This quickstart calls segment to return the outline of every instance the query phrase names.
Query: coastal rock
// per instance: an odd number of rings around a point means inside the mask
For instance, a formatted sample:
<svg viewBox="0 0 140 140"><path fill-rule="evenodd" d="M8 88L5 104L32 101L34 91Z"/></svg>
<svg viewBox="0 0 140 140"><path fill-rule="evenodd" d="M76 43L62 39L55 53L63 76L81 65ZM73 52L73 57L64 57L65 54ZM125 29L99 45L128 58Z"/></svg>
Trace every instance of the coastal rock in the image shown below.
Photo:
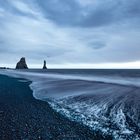
<svg viewBox="0 0 140 140"><path fill-rule="evenodd" d="M22 57L18 63L17 62L16 69L28 69L28 67L26 63L26 61L24 57Z"/></svg>
<svg viewBox="0 0 140 140"><path fill-rule="evenodd" d="M47 69L46 65L46 61L44 59L44 62L43 69Z"/></svg>
<svg viewBox="0 0 140 140"><path fill-rule="evenodd" d="M0 67L0 69L6 69L6 67Z"/></svg>

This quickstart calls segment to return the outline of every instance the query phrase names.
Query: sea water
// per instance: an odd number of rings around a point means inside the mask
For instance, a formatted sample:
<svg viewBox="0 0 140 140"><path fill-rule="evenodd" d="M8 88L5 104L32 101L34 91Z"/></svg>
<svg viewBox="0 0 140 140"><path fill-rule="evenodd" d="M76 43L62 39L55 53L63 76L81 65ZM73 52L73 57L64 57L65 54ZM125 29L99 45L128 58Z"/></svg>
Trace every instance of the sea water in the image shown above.
<svg viewBox="0 0 140 140"><path fill-rule="evenodd" d="M134 140L140 140L140 70L93 70L81 70L83 69L76 70L60 69L58 70L40 70L10 71L0 71L1 74L5 74L10 76L19 77L31 80L33 82L30 86L33 91L34 97L41 100L47 101L53 109L67 117L71 120L78 122L89 127L91 130L100 132L103 135L111 135L114 140L123 140L127 139Z"/></svg>

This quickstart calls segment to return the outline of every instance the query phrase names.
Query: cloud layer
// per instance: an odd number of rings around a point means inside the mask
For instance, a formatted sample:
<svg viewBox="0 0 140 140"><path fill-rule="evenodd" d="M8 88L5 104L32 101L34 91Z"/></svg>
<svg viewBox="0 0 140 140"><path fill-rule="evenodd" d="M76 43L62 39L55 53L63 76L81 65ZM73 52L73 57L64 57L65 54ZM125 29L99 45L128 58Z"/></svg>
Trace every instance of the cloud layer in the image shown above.
<svg viewBox="0 0 140 140"><path fill-rule="evenodd" d="M23 56L27 57L30 63L34 64L38 64L42 63L42 60L47 59L48 64L61 65L66 65L71 64L79 66L86 63L89 67L90 64L111 63L119 63L126 62L124 63L140 62L140 15L140 0L127 1L129 0L116 0L118 1L110 0L59 0L13 0L15 1L7 0L0 0L0 64L14 64L19 58Z"/></svg>

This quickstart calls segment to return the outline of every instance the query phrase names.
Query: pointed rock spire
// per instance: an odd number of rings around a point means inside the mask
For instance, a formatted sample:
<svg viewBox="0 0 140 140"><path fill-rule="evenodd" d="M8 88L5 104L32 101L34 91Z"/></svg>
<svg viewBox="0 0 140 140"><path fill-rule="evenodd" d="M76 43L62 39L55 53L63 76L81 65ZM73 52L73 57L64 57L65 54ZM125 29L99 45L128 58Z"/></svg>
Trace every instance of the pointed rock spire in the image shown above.
<svg viewBox="0 0 140 140"><path fill-rule="evenodd" d="M44 59L44 62L43 69L47 69L46 65L46 61Z"/></svg>

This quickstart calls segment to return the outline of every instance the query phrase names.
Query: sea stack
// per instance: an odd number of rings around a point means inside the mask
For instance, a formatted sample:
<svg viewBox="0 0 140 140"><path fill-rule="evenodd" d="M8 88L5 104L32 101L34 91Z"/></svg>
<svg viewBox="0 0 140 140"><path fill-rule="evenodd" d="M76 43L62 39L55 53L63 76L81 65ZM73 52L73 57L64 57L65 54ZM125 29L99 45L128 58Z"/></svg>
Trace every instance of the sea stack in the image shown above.
<svg viewBox="0 0 140 140"><path fill-rule="evenodd" d="M26 63L25 57L22 57L18 63L17 62L16 69L28 69L28 67Z"/></svg>
<svg viewBox="0 0 140 140"><path fill-rule="evenodd" d="M44 62L43 69L47 69L46 65L46 61L44 59Z"/></svg>

